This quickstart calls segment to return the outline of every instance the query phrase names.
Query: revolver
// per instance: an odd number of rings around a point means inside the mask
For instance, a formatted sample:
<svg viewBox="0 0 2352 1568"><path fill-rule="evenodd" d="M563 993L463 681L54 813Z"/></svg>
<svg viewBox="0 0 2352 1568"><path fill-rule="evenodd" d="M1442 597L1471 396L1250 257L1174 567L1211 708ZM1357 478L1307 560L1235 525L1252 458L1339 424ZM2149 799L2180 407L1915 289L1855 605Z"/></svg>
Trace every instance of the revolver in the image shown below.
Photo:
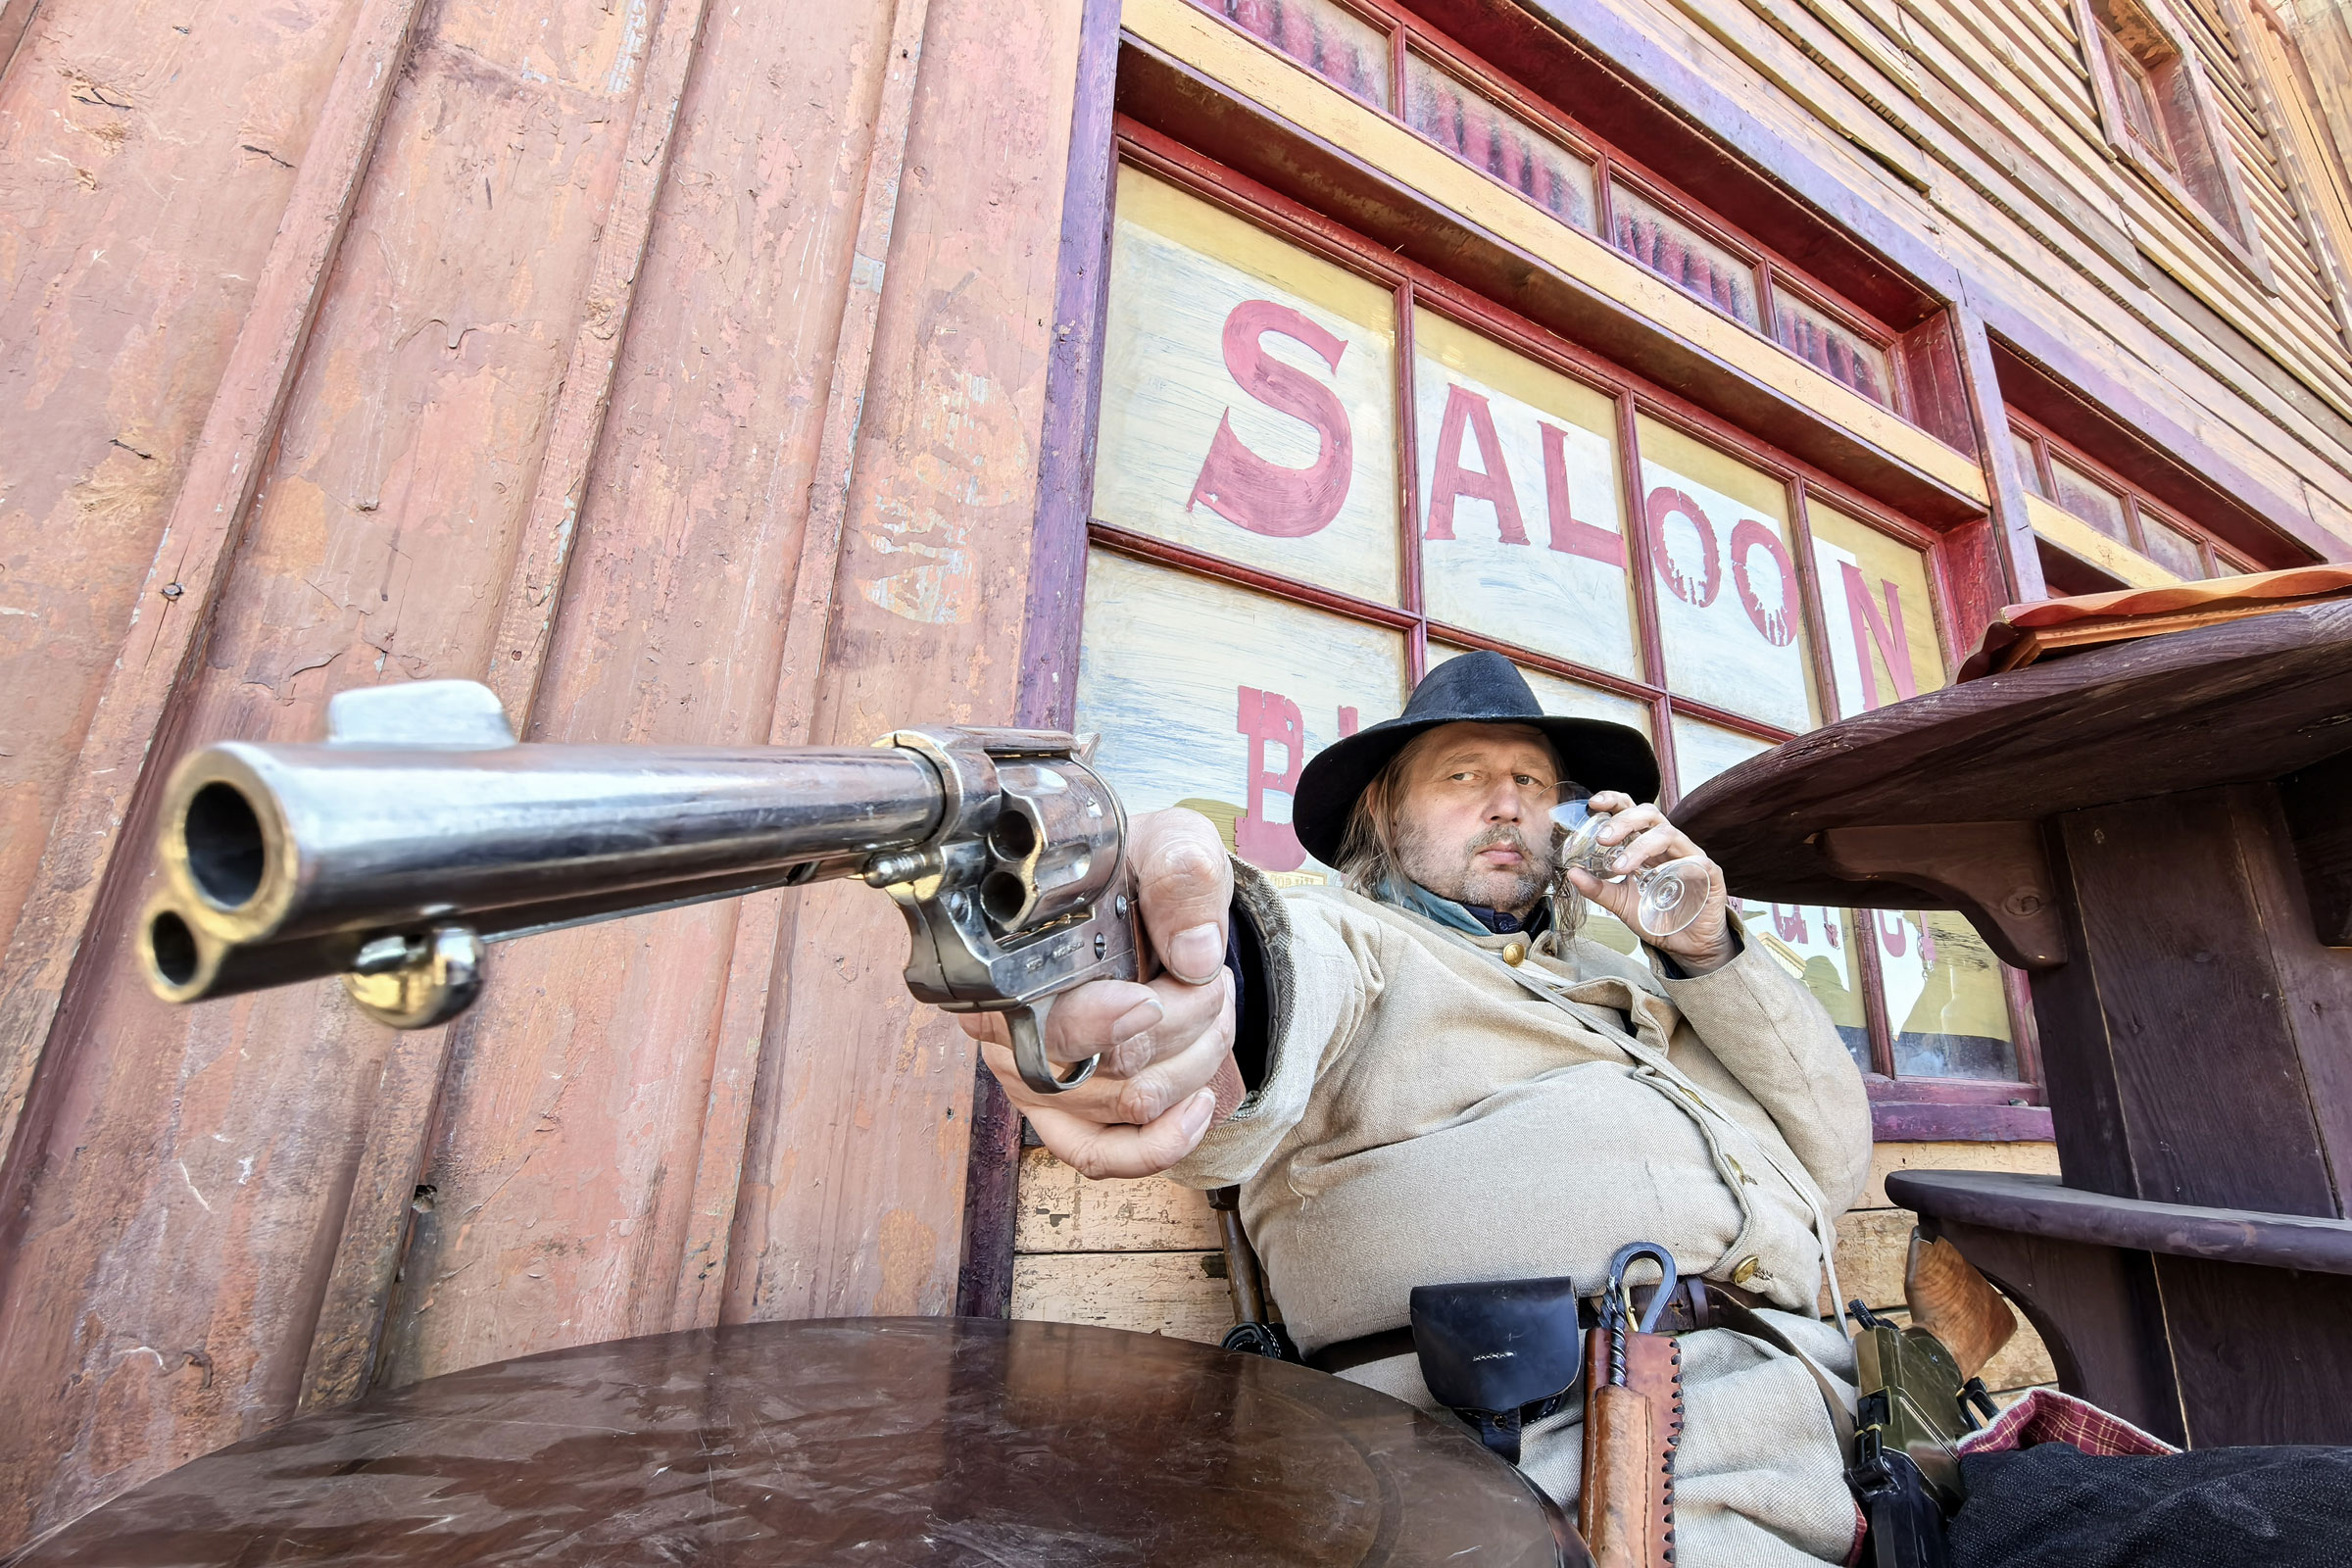
<svg viewBox="0 0 2352 1568"><path fill-rule="evenodd" d="M1055 996L1090 979L1140 977L1124 810L1075 736L1053 731L954 727L896 730L867 748L577 745L517 742L493 692L473 681L440 680L345 691L330 700L326 739L307 744L218 742L183 759L166 788L155 848L162 886L138 919L138 956L156 996L179 1004L335 976L366 1014L396 1029L427 1029L460 1015L483 989L487 943L591 922L837 877L858 877L895 900L910 930L906 981L914 998L949 1010L1005 1012L1020 1077L1037 1094L1058 1094L1087 1080L1097 1057L1058 1071L1045 1054L1044 1027Z"/></svg>

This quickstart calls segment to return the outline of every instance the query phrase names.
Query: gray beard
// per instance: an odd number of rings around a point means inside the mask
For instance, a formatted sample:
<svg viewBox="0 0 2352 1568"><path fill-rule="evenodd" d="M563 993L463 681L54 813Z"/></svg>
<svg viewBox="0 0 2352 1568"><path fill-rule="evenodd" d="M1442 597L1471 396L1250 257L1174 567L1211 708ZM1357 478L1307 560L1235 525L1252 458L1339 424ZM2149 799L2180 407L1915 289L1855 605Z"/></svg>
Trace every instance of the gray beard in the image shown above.
<svg viewBox="0 0 2352 1568"><path fill-rule="evenodd" d="M1400 835L1396 855L1407 875L1431 892L1455 902L1523 915L1539 901L1552 879L1553 869L1547 848L1540 853L1517 828L1490 828L1453 850L1439 844L1433 834L1409 829ZM1519 869L1473 871L1471 861L1485 849L1507 845L1520 851L1524 858Z"/></svg>

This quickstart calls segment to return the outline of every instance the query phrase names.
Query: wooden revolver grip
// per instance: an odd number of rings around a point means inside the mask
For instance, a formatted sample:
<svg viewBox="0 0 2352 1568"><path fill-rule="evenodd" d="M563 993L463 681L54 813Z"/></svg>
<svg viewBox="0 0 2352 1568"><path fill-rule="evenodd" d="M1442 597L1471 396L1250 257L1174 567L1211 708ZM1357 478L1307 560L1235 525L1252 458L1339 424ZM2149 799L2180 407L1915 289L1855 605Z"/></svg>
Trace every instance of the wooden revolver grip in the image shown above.
<svg viewBox="0 0 2352 1568"><path fill-rule="evenodd" d="M1609 1382L1609 1331L1596 1329L1587 1334L1587 1398L1579 1523L1597 1568L1667 1568L1674 1561L1673 1461L1683 1424L1679 1345L1669 1336L1626 1333L1625 1383Z"/></svg>

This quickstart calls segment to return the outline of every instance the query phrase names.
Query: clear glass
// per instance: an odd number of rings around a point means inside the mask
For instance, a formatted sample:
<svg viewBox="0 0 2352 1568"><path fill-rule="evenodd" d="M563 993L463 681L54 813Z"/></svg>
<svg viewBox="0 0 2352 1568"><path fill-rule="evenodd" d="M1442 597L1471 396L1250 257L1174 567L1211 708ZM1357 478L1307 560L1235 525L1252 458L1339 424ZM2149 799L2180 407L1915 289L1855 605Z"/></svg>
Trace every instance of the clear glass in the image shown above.
<svg viewBox="0 0 2352 1568"><path fill-rule="evenodd" d="M2143 506L2138 510L2146 556L2183 580L2194 581L2207 577L2202 549L2194 538L2166 523Z"/></svg>
<svg viewBox="0 0 2352 1568"><path fill-rule="evenodd" d="M1383 110L1390 108L1389 44L1387 33L1330 0L1194 0L1201 8L1219 16L1354 96Z"/></svg>
<svg viewBox="0 0 2352 1568"><path fill-rule="evenodd" d="M2128 546L2132 543L2122 499L2112 490L2053 452L2051 456L2051 469L2057 492L2056 503L2111 539Z"/></svg>
<svg viewBox="0 0 2352 1568"><path fill-rule="evenodd" d="M1753 268L1619 179L1611 182L1615 245L1691 295L1761 331Z"/></svg>
<svg viewBox="0 0 2352 1568"><path fill-rule="evenodd" d="M1710 883L1703 857L1681 858L1629 872L1618 868L1623 847L1600 845L1596 839L1612 813L1593 811L1590 806L1590 791L1575 783L1557 785L1549 814L1552 825L1554 860L1560 871L1580 867L1604 882L1615 883L1631 877L1638 892L1637 922L1645 935L1664 939L1686 929L1704 908Z"/></svg>
<svg viewBox="0 0 2352 1568"><path fill-rule="evenodd" d="M1861 910L1858 916L1875 935L1887 1016L1893 1031L1891 1050L1896 1077L2014 1081L2018 1078L2014 1034L1999 961L1964 916L1948 910Z"/></svg>
<svg viewBox="0 0 2352 1568"><path fill-rule="evenodd" d="M1891 376L1885 352L1815 307L1782 289L1775 296L1775 337L1784 347L1838 381L1882 406L1892 407Z"/></svg>
<svg viewBox="0 0 2352 1568"><path fill-rule="evenodd" d="M2046 499L2051 499L2045 490L2036 458L2034 444L2031 438L2022 432L2012 430L2011 435L2021 479L2026 489Z"/></svg>
<svg viewBox="0 0 2352 1568"><path fill-rule="evenodd" d="M1405 119L1411 127L1468 164L1491 174L1566 223L1589 232L1594 228L1594 176L1592 163L1414 50L1407 55Z"/></svg>

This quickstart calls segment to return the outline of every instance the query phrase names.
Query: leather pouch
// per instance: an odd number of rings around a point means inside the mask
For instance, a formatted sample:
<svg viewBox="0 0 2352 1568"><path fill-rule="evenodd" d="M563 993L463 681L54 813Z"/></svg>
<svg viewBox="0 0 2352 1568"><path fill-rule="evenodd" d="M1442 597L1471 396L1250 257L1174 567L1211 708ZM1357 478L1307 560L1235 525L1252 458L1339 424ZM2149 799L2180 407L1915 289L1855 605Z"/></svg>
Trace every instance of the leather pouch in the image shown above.
<svg viewBox="0 0 2352 1568"><path fill-rule="evenodd" d="M1414 1287L1409 1299L1411 1329L1424 1382L1436 1400L1451 1408L1505 1412L1551 1397L1576 1383L1581 1370L1582 1334L1579 1325L1579 1298L1572 1278L1551 1278Z"/></svg>
<svg viewBox="0 0 2352 1568"><path fill-rule="evenodd" d="M1579 1298L1572 1278L1558 1278L1415 1287L1410 1294L1409 1308L1414 1345L1425 1385L1436 1399L1470 1422L1489 1448L1516 1464L1523 1424L1551 1413L1577 1382L1581 1372L1582 1332L1579 1326Z"/></svg>

